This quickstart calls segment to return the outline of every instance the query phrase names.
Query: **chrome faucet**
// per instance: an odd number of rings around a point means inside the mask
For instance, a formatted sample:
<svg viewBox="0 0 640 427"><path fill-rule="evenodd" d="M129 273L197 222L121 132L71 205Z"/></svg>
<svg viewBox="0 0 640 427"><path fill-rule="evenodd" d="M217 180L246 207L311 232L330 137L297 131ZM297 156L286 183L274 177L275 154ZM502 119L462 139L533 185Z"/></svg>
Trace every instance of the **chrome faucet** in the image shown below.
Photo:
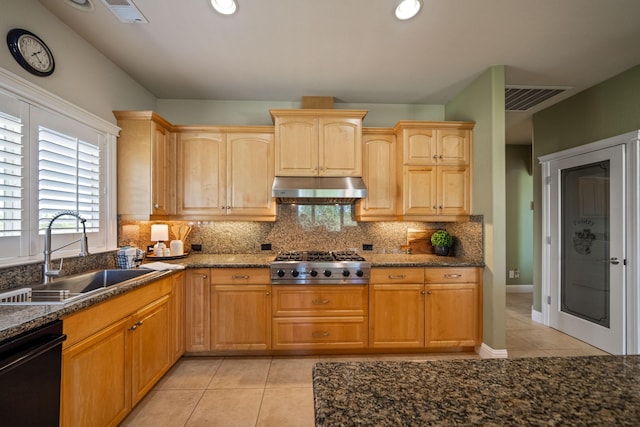
<svg viewBox="0 0 640 427"><path fill-rule="evenodd" d="M88 249L88 241L86 233L86 219L82 218L77 211L63 211L58 213L51 219L45 232L44 245L44 283L49 283L53 277L58 277L62 275L62 266L63 260L61 257L58 269L51 269L51 253L75 243L80 242L80 252L79 256L86 256L89 254ZM74 216L79 219L82 224L83 229L81 238L53 250L51 248L52 226L55 220L64 215Z"/></svg>

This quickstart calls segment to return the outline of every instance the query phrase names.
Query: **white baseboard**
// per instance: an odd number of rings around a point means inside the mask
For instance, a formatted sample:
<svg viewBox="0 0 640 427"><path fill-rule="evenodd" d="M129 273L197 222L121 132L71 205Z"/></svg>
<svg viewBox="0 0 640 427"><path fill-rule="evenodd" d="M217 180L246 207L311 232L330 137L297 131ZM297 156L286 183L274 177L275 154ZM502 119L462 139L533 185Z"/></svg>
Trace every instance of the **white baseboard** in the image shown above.
<svg viewBox="0 0 640 427"><path fill-rule="evenodd" d="M483 343L480 346L475 349L479 356L484 359L485 358L489 359L490 358L508 358L507 349L494 349Z"/></svg>
<svg viewBox="0 0 640 427"><path fill-rule="evenodd" d="M509 293L529 293L533 292L533 285L531 284L524 284L520 285L506 285L506 292Z"/></svg>
<svg viewBox="0 0 640 427"><path fill-rule="evenodd" d="M544 324L543 317L543 315L541 311L537 311L532 308L531 313L531 319L536 322L539 323Z"/></svg>

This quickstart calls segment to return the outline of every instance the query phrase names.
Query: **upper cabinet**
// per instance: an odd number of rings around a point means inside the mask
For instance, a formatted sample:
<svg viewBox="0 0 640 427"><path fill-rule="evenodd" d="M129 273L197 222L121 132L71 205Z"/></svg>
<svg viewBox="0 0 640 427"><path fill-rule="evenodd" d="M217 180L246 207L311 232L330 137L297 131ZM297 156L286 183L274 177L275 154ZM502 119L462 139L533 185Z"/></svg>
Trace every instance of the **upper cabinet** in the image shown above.
<svg viewBox="0 0 640 427"><path fill-rule="evenodd" d="M400 219L428 221L459 221L468 219L471 212L472 140L472 131L474 124L470 122L426 122L400 121L394 128L398 143L398 162L397 178L401 186L398 197L398 215Z"/></svg>
<svg viewBox="0 0 640 427"><path fill-rule="evenodd" d="M275 126L276 151L275 156L275 176L362 176L362 119L368 113L364 110L330 110L303 109L299 110L270 110Z"/></svg>
<svg viewBox="0 0 640 427"><path fill-rule="evenodd" d="M274 176L274 145L272 128L264 127L219 128L194 128L186 127L177 127L178 166L177 183L177 215L182 218L205 219L235 219L265 221L274 221L276 217L276 204L271 194L271 188Z"/></svg>
<svg viewBox="0 0 640 427"><path fill-rule="evenodd" d="M396 171L396 137L392 128L364 128L362 133L363 155L363 179L367 187L367 197L356 202L355 207L355 217L357 221L378 221L393 220L397 218L396 206L398 193Z"/></svg>
<svg viewBox="0 0 640 427"><path fill-rule="evenodd" d="M122 219L133 220L166 219L175 213L175 163L175 138L171 131L171 124L151 111L113 111L121 129L117 144L118 202L118 211Z"/></svg>

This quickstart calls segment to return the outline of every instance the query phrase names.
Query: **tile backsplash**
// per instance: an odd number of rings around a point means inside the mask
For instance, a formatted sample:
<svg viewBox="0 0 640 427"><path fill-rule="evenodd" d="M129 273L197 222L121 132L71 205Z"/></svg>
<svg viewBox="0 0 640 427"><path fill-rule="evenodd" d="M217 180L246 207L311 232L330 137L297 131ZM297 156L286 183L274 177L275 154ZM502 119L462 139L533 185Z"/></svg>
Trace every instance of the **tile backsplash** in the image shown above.
<svg viewBox="0 0 640 427"><path fill-rule="evenodd" d="M470 222L460 223L389 222L356 222L351 219L351 205L338 206L312 205L301 206L280 204L278 208L278 220L273 222L203 221L188 222L192 229L185 246L188 251L192 244L202 245L202 253L214 254L229 253L265 253L261 249L261 244L270 244L274 253L285 250L341 250L352 249L362 252L363 244L373 245L373 253L393 253L402 251L401 246L407 245L406 236L408 229L447 229L454 237L453 255L476 261L483 261L483 216L472 216ZM119 235L120 245L134 245L144 249L155 243L150 240L150 227L152 222L121 221ZM186 224L179 221L168 221L169 225ZM175 239L174 235L170 232L169 239Z"/></svg>

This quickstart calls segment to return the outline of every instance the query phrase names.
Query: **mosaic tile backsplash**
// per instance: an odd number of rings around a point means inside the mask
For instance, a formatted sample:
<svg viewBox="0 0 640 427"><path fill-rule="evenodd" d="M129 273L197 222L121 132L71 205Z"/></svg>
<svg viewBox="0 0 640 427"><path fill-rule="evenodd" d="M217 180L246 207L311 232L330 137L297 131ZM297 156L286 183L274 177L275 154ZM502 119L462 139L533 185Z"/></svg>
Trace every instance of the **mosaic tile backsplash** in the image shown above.
<svg viewBox="0 0 640 427"><path fill-rule="evenodd" d="M451 255L479 262L483 261L483 216L472 216L470 222L460 223L388 222L357 223L351 219L351 205L332 206L315 205L299 206L282 204L278 206L278 218L276 222L242 222L230 221L216 222L212 221L188 222L171 221L159 222L143 222L123 221L120 225L120 246L131 245L145 249L156 242L150 241L150 227L152 223L166 223L170 224L170 239L174 239L171 226L187 224L191 226L192 230L185 244L186 251L194 244L203 246L200 253L211 254L242 254L265 253L261 248L263 244L271 244L271 252L275 253L285 250L355 250L362 252L363 244L372 244L374 253L397 253L402 251L401 247L407 244L406 234L408 229L447 229L454 238Z"/></svg>

